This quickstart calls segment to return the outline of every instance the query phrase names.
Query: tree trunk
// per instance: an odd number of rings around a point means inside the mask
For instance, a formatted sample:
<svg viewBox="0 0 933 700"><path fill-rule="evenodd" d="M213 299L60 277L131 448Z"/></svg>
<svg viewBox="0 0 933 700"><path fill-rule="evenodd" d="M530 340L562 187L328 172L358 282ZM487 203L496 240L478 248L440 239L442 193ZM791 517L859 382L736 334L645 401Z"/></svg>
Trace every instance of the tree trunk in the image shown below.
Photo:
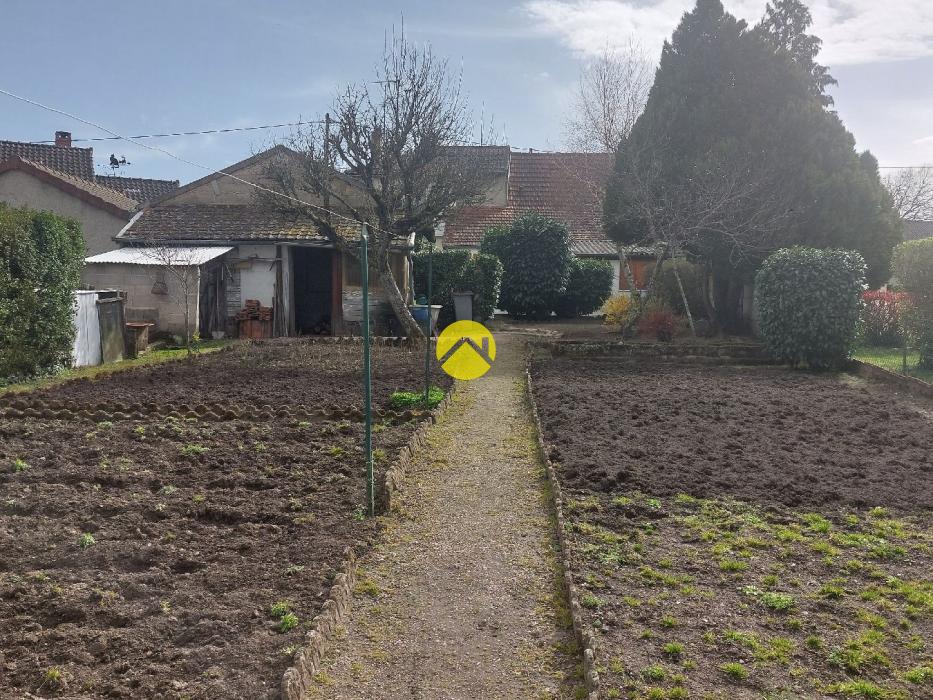
<svg viewBox="0 0 933 700"><path fill-rule="evenodd" d="M381 244L376 258L377 262L377 270L383 290L392 309L402 326L405 335L411 338L425 338L424 333L413 317L403 297L392 272L388 247ZM429 319L430 317L430 299L429 301Z"/></svg>
<svg viewBox="0 0 933 700"><path fill-rule="evenodd" d="M672 266L674 274L690 327L693 336L696 337L696 329L688 300L678 269L676 261L676 256L672 256Z"/></svg>

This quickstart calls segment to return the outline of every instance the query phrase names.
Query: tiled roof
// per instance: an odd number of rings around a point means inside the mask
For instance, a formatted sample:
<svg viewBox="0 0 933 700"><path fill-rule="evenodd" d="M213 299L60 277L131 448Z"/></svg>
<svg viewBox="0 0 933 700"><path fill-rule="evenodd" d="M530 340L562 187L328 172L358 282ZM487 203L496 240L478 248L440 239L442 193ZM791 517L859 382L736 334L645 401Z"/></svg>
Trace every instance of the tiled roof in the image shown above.
<svg viewBox="0 0 933 700"><path fill-rule="evenodd" d="M97 175L94 179L98 184L119 192L140 204L153 201L179 189L179 180L166 180Z"/></svg>
<svg viewBox="0 0 933 700"><path fill-rule="evenodd" d="M933 237L933 221L905 220L904 240L916 240L931 237Z"/></svg>
<svg viewBox="0 0 933 700"><path fill-rule="evenodd" d="M0 140L0 162L4 161L17 156L21 158L71 176L89 180L94 180L94 171L92 149L86 148L64 147L46 144L35 144L31 143Z"/></svg>
<svg viewBox="0 0 933 700"><path fill-rule="evenodd" d="M41 180L73 195L107 209L118 215L130 214L138 209L137 202L116 191L98 184L94 181L64 173L20 157L15 156L0 163L0 172L11 170L17 170L29 173Z"/></svg>
<svg viewBox="0 0 933 700"><path fill-rule="evenodd" d="M253 204L233 205L209 205L188 204L184 205L161 205L146 209L117 237L121 240L170 241L312 241L326 243L327 239L312 222L287 214Z"/></svg>
<svg viewBox="0 0 933 700"><path fill-rule="evenodd" d="M489 176L505 175L509 172L510 154L510 146L474 146L464 145L462 146L448 146L445 150L450 157L471 161L477 165L477 169Z"/></svg>
<svg viewBox="0 0 933 700"><path fill-rule="evenodd" d="M568 226L574 252L581 255L607 255L615 252L615 245L605 235L602 225L602 195L615 158L612 154L592 153L538 153L512 152L510 158L507 203L505 207L475 206L461 209L445 222L444 245L454 247L473 247L478 246L486 230L493 226L506 225L522 214L537 212L562 221Z"/></svg>

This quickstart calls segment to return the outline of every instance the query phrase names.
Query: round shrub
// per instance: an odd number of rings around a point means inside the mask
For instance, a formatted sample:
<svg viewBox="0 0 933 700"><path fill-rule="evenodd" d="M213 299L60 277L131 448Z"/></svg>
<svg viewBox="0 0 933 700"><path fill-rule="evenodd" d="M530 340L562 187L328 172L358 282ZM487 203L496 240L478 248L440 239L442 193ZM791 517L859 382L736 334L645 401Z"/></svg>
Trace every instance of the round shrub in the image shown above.
<svg viewBox="0 0 933 700"><path fill-rule="evenodd" d="M554 307L555 312L559 317L570 318L590 314L599 309L611 293L613 280L613 269L611 263L606 260L573 257L571 264L566 290L559 297Z"/></svg>
<svg viewBox="0 0 933 700"><path fill-rule="evenodd" d="M755 301L759 331L768 351L775 359L795 366L804 363L817 370L837 366L847 359L855 342L866 269L863 258L858 252L795 247L777 251L767 258L757 274L755 284Z"/></svg>
<svg viewBox="0 0 933 700"><path fill-rule="evenodd" d="M503 266L498 257L488 254L481 253L472 257L467 264L459 285L461 289L474 292L473 307L474 318L483 321L491 317L498 303L503 274Z"/></svg>
<svg viewBox="0 0 933 700"><path fill-rule="evenodd" d="M933 238L903 242L894 248L892 265L895 276L910 296L910 303L904 314L904 325L910 342L917 345L920 352L920 367L933 368Z"/></svg>
<svg viewBox="0 0 933 700"><path fill-rule="evenodd" d="M619 295L611 297L605 301L601 310L604 315L603 320L603 325L621 328L629 322L631 315L636 309L637 305L633 303L630 297L625 295Z"/></svg>
<svg viewBox="0 0 933 700"><path fill-rule="evenodd" d="M499 305L511 315L519 318L540 319L549 316L557 300L566 287L571 265L570 239L565 225L559 221L531 212L515 220L506 236L496 232L493 237L504 268L504 273Z"/></svg>

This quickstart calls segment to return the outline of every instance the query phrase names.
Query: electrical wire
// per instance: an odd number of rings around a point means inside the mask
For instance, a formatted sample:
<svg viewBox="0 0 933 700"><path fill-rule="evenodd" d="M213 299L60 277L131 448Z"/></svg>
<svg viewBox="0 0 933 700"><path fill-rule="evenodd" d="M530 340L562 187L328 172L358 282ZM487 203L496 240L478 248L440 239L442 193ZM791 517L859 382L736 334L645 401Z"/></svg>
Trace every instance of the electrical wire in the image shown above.
<svg viewBox="0 0 933 700"><path fill-rule="evenodd" d="M61 109L55 108L0 88L0 93L17 100L69 118L104 132L116 139L123 140L149 150L161 153L173 159L183 163L206 171L210 174L225 176L243 184L273 195L328 214L355 225L364 225L378 232L393 235L392 233L381 229L367 222L361 222L324 207L311 203L251 182L225 171L211 168L202 164L180 157L161 147L153 146L137 141L132 137L125 137L101 125Z"/></svg>
<svg viewBox="0 0 933 700"><path fill-rule="evenodd" d="M303 121L274 124L204 130L150 134L143 134L125 137L131 139L158 138L215 134L250 131L317 124L323 124L324 120L316 120L312 121ZM123 137L112 136L101 137L71 138L72 142L96 142L114 140L118 140ZM29 142L33 144L53 144L55 140L41 140Z"/></svg>

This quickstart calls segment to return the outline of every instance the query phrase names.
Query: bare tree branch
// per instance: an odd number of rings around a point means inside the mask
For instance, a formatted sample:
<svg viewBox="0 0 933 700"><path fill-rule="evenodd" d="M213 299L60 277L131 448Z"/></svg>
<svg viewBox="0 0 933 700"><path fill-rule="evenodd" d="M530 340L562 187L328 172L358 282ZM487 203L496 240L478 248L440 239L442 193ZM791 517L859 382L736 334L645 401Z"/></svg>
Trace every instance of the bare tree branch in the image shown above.
<svg viewBox="0 0 933 700"><path fill-rule="evenodd" d="M600 55L591 63L583 68L571 113L565 125L566 139L569 149L587 152L614 152L623 138L627 137L644 108L653 79L653 69L643 49L633 39L627 47L621 50L612 48L607 44Z"/></svg>
<svg viewBox="0 0 933 700"><path fill-rule="evenodd" d="M891 195L896 209L903 220L933 220L933 165L914 168L904 168L884 178L884 184Z"/></svg>

